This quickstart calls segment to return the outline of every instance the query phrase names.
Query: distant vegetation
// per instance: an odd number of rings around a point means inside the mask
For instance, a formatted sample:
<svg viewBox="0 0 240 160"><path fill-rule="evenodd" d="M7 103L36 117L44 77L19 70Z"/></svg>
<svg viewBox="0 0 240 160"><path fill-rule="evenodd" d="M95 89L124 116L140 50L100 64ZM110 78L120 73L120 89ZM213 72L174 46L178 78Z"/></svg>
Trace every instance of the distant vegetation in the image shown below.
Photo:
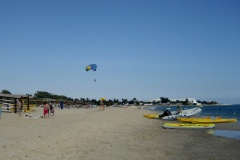
<svg viewBox="0 0 240 160"><path fill-rule="evenodd" d="M73 98L62 95L58 95L54 94L44 91L37 91L33 96L33 99L30 101L33 103L37 103L37 101L54 101L58 102L61 100L67 103L72 104L92 104L99 105L99 100L86 98L77 98L73 99ZM115 99L110 99L105 102L107 106L116 105L127 105L125 104L134 105L142 105L147 104L150 102L139 101L135 98L131 99L133 100L127 100L129 99L122 98L121 100ZM160 98L161 102L156 102L154 101L150 103L153 105L192 105L187 99L184 101L171 102L169 98L161 97ZM202 104L203 105L209 105L218 104L218 102L214 101L209 101L211 102L197 100L197 102ZM7 90L2 90L1 94L10 94L12 93ZM25 94L31 96L33 95L28 94Z"/></svg>
<svg viewBox="0 0 240 160"><path fill-rule="evenodd" d="M2 92L0 93L5 94L10 94L12 93L7 90L2 90Z"/></svg>
<svg viewBox="0 0 240 160"><path fill-rule="evenodd" d="M72 101L73 99L69 97L67 97L63 95L57 95L49 93L45 91L38 91L34 94L33 98L36 99L41 99L45 98L46 100L46 98L50 99L61 100L59 99L66 100Z"/></svg>

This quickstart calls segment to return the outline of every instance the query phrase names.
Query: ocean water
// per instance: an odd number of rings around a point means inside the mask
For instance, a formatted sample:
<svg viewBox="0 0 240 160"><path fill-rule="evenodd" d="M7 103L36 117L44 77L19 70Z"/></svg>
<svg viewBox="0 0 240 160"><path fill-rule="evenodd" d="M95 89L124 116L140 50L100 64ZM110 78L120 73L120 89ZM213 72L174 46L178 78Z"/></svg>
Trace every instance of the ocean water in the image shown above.
<svg viewBox="0 0 240 160"><path fill-rule="evenodd" d="M240 131L236 131L226 130L212 130L212 133L209 134L214 134L214 135L228 138L239 139L240 141Z"/></svg>
<svg viewBox="0 0 240 160"><path fill-rule="evenodd" d="M237 118L239 124L240 122L240 104L236 104L234 105L215 105L203 106L201 107L202 111L197 115L194 116L199 117L204 117L206 116L213 117L232 118ZM177 108L177 106L152 106L146 109L149 109L147 110L159 111L159 113L162 113L165 109L169 109L171 111L175 111ZM188 109L196 107L197 106L181 106L183 110L186 109Z"/></svg>

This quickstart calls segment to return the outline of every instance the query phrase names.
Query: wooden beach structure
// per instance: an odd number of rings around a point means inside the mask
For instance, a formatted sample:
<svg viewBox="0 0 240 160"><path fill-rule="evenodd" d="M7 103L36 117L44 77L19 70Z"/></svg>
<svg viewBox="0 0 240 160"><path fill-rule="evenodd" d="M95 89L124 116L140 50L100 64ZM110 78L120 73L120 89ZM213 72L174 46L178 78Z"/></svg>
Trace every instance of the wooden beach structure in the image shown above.
<svg viewBox="0 0 240 160"><path fill-rule="evenodd" d="M2 111L5 112L11 112L10 108L12 108L9 106L13 106L15 114L16 112L17 114L17 99L19 99L22 103L23 101L26 102L23 100L26 100L27 104L26 103L27 109L28 110L30 109L29 105L30 107L30 102L29 104L30 99L34 98L33 97L29 95L12 94L0 94L0 103L4 104L3 105ZM4 107L5 105L9 107Z"/></svg>

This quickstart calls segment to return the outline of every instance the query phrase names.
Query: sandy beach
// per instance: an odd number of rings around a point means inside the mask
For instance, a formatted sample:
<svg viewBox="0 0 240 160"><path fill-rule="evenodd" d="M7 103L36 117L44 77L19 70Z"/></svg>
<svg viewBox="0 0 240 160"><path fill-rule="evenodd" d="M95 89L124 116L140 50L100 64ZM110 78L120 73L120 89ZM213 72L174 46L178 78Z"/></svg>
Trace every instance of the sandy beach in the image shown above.
<svg viewBox="0 0 240 160"><path fill-rule="evenodd" d="M148 119L142 116L145 113L151 113L151 111L128 107L130 108L108 108L104 111L100 111L99 108L83 109L65 109L61 110L57 108L55 115L48 119L38 118L25 118L25 115L39 116L42 115L42 108L36 108L36 112L26 113L22 113L21 117L14 113L2 113L2 119L0 119L0 159L9 160L102 160L144 160L148 159L155 160L201 160L205 159L214 160L237 160L240 156L239 147L240 149L240 140L215 136L210 134L205 134L206 130L191 130L169 129L163 129L162 124L167 121L156 119ZM217 124L216 129L221 129L240 130L240 123L233 123L229 124Z"/></svg>

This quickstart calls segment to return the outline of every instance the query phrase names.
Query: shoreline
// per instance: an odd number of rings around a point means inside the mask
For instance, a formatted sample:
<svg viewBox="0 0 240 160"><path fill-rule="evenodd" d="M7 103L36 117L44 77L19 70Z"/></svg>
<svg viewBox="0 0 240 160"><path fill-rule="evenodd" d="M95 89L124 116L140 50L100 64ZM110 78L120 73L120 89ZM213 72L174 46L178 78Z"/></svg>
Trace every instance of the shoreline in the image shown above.
<svg viewBox="0 0 240 160"><path fill-rule="evenodd" d="M65 109L61 110L56 108L56 114L49 119L39 118L24 118L25 114L36 116L42 115L42 108L36 108L36 112L26 113L22 113L22 117L18 117L16 113L2 113L2 119L0 119L0 151L2 159L27 159L32 160L53 159L66 160L64 159L83 160L111 160L115 159L122 160L142 160L151 159L155 160L164 159L170 160L185 159L238 159L240 155L237 148L240 148L240 140L232 139L206 134L206 130L188 130L164 129L161 127L164 121L157 119L148 119L143 116L144 113L154 113L150 110L138 109L134 107L124 108L113 107L108 108L104 111L100 111L99 108L81 109ZM221 127L227 129L230 127L227 125ZM232 126L233 127L239 127L240 125Z"/></svg>
<svg viewBox="0 0 240 160"><path fill-rule="evenodd" d="M182 106L189 107L187 106L194 107L192 106L197 107L212 106L227 106L236 105L240 105L240 104L212 104L208 105L180 105L181 106ZM144 106L144 108L157 107L159 106L164 107L174 107L179 105L145 105L147 106Z"/></svg>

